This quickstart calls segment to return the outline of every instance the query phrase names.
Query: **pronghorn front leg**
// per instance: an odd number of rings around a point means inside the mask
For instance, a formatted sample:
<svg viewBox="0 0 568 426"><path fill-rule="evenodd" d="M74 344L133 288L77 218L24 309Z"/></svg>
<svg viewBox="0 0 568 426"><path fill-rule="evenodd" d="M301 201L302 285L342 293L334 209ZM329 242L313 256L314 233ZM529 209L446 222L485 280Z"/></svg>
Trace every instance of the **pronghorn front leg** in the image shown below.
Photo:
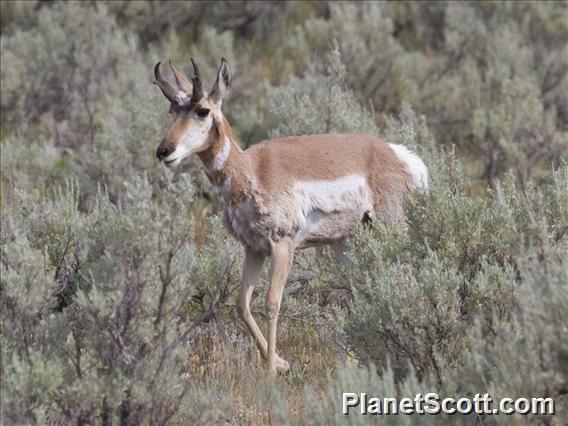
<svg viewBox="0 0 568 426"><path fill-rule="evenodd" d="M239 315L245 323L264 359L267 359L268 347L267 342L252 315L250 309L250 301L254 288L258 281L261 273L265 257L262 253L257 252L245 247L245 258L240 292L237 301L237 311ZM277 368L282 371L289 370L289 364L277 355L276 356Z"/></svg>
<svg viewBox="0 0 568 426"><path fill-rule="evenodd" d="M269 373L272 377L276 376L277 370L276 339L277 323L283 292L293 258L294 244L290 238L286 237L278 242L271 242L271 260L270 285L267 294L265 307L268 324L268 350L267 357Z"/></svg>

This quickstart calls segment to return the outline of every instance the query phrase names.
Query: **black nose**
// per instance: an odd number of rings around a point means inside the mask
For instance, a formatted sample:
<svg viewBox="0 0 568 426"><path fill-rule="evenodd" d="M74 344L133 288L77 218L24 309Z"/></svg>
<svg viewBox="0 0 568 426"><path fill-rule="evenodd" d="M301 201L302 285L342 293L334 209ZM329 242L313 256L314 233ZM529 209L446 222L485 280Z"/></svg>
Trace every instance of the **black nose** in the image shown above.
<svg viewBox="0 0 568 426"><path fill-rule="evenodd" d="M156 155L159 161L165 158L171 154L174 150L172 146L167 144L163 142L161 142L156 151Z"/></svg>

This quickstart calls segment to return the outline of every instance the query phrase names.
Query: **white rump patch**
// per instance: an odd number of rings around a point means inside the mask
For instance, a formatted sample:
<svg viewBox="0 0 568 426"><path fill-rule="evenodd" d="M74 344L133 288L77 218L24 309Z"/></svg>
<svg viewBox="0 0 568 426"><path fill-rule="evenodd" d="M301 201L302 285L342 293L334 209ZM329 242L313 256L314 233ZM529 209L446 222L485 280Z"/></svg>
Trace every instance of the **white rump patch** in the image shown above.
<svg viewBox="0 0 568 426"><path fill-rule="evenodd" d="M231 141L227 138L225 138L223 143L223 147L221 151L217 154L213 161L210 167L214 170L221 170L229 156L231 148Z"/></svg>
<svg viewBox="0 0 568 426"><path fill-rule="evenodd" d="M388 144L390 146L401 161L405 164L410 175L411 175L412 183L415 189L428 189L428 171L426 166L419 156L405 146L396 144Z"/></svg>

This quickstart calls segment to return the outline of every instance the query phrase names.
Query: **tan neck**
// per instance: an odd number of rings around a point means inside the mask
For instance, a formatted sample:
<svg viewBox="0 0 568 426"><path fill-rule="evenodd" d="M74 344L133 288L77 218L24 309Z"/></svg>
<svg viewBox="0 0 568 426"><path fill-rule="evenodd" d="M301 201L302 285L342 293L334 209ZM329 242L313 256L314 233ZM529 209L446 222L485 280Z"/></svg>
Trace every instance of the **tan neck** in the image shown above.
<svg viewBox="0 0 568 426"><path fill-rule="evenodd" d="M242 182L245 177L245 169L246 157L243 151L233 137L229 123L223 116L221 122L213 126L210 133L208 147L204 150L197 153L205 167L207 176L213 185L218 188L222 187L225 182L230 181L235 191L238 187L241 193L244 189L242 184L234 185L238 182ZM239 199L245 194L223 194L224 199L228 196L235 197Z"/></svg>

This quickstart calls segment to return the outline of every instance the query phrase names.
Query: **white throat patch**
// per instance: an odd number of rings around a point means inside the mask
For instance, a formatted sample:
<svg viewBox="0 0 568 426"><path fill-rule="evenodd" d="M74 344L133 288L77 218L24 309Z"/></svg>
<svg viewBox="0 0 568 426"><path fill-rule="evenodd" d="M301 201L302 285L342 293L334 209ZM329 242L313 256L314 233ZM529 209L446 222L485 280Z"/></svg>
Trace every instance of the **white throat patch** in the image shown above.
<svg viewBox="0 0 568 426"><path fill-rule="evenodd" d="M215 157L210 167L214 170L218 170L222 169L228 158L230 153L231 147L231 141L225 136L223 143L223 147L219 153Z"/></svg>

